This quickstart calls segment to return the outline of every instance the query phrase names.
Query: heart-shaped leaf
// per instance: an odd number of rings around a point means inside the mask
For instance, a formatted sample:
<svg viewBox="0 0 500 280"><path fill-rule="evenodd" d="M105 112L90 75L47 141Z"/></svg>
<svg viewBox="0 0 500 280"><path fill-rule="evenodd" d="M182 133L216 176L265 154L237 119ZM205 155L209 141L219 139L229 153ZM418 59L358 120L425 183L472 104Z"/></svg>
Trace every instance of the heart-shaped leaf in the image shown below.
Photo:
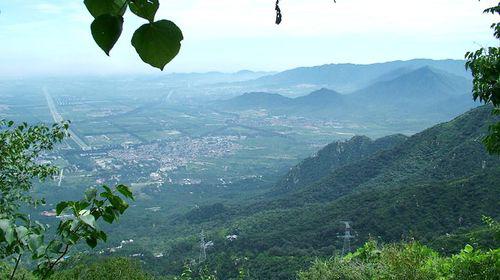
<svg viewBox="0 0 500 280"><path fill-rule="evenodd" d="M133 199L133 194L129 187L128 187L124 185L118 185L116 188L121 194L128 198Z"/></svg>
<svg viewBox="0 0 500 280"><path fill-rule="evenodd" d="M123 16L115 16L108 14L104 14L96 18L91 25L91 29L92 35L95 41L102 50L109 56L109 53L119 38L122 32L123 24Z"/></svg>
<svg viewBox="0 0 500 280"><path fill-rule="evenodd" d="M56 215L60 215L68 206L68 202L62 201L63 202L58 203L56 207Z"/></svg>
<svg viewBox="0 0 500 280"><path fill-rule="evenodd" d="M22 239L27 236L28 232L28 229L26 227L22 226L19 226L15 228L17 235L19 239Z"/></svg>
<svg viewBox="0 0 500 280"><path fill-rule="evenodd" d="M82 222L88 225L93 228L96 228L96 224L95 217L89 213L87 213L79 217Z"/></svg>
<svg viewBox="0 0 500 280"><path fill-rule="evenodd" d="M11 223L10 220L6 219L0 219L0 230L1 230L5 232L7 229L7 228L11 227Z"/></svg>
<svg viewBox="0 0 500 280"><path fill-rule="evenodd" d="M29 236L28 243L28 248L32 251L36 251L43 243L43 236L34 234L33 234Z"/></svg>
<svg viewBox="0 0 500 280"><path fill-rule="evenodd" d="M183 38L182 32L176 24L167 20L161 20L156 22L145 24L143 25L135 31L132 40L132 44L143 61L159 69L163 70L166 64L168 64L179 52Z"/></svg>
<svg viewBox="0 0 500 280"><path fill-rule="evenodd" d="M148 20L153 23L155 16L155 15L159 7L159 1L157 0L131 0L129 4L130 10L135 14L138 16Z"/></svg>
<svg viewBox="0 0 500 280"><path fill-rule="evenodd" d="M12 227L8 227L5 231L5 239L7 242L7 244L11 245L15 240L16 242L16 236L15 231Z"/></svg>
<svg viewBox="0 0 500 280"><path fill-rule="evenodd" d="M95 248L97 245L97 238L93 237L88 237L90 238L86 238L86 242L91 248Z"/></svg>
<svg viewBox="0 0 500 280"><path fill-rule="evenodd" d="M84 3L91 14L95 18L96 18L104 14L118 15L123 16L126 10L126 4L127 0L84 0Z"/></svg>

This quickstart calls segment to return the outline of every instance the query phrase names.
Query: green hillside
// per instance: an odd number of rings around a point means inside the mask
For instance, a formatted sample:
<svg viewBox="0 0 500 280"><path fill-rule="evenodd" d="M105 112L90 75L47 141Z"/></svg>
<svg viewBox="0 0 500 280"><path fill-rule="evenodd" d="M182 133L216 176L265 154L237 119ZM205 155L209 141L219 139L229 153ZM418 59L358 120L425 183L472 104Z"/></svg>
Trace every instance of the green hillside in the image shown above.
<svg viewBox="0 0 500 280"><path fill-rule="evenodd" d="M481 107L458 117L451 122L440 124L415 135L411 137L402 144L392 149L385 151L365 160L357 162L339 169L317 182L298 191L295 196L304 198L310 202L327 201L352 192L356 190L383 186L387 188L397 186L412 184L416 182L421 183L458 179L474 175L486 169L497 169L500 161L497 157L488 155L480 141L486 134L489 125L493 119L489 107Z"/></svg>
<svg viewBox="0 0 500 280"><path fill-rule="evenodd" d="M438 125L413 136L390 149L379 151L372 155L349 163L345 154L340 154L342 158L322 157L326 161L318 163L320 170L326 170L329 162L344 162L348 164L333 169L329 174L312 184L305 185L297 184L292 191L279 194L277 198L245 206L229 206L224 213L217 212L205 219L193 219L192 223L199 227L214 229L208 234L217 245L210 253L210 267L237 257L248 257L248 268L258 275L257 279L290 279L298 269L305 267L314 256L329 256L341 248L341 240L336 236L343 231L341 220L351 220L356 234L355 245L360 245L371 236L386 242L412 238L432 246L448 244L447 252L459 250L471 236L462 233L480 228L482 214L498 218L500 190L500 158L487 155L480 141L493 118L488 107L479 107L449 122ZM311 180L310 173L295 173L299 180L304 176L304 181ZM238 239L231 242L225 239L225 234L238 234ZM231 275L236 272L230 266L220 269ZM300 165L312 164L315 160L308 159ZM485 247L492 244L478 244ZM442 251L441 247L435 249Z"/></svg>
<svg viewBox="0 0 500 280"><path fill-rule="evenodd" d="M322 149L314 156L306 159L294 167L276 184L275 188L276 192L287 192L312 183L327 175L336 169L372 155L375 153L385 149L389 149L405 141L407 137L403 135L393 135L374 140L364 136L356 136L345 142L335 142L328 145Z"/></svg>

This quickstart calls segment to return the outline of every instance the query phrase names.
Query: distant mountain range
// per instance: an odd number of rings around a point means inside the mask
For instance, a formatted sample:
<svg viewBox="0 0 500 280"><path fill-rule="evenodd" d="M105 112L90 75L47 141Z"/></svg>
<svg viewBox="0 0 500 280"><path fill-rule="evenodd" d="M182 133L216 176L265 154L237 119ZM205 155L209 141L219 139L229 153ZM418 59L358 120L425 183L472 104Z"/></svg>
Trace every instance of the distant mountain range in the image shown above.
<svg viewBox="0 0 500 280"><path fill-rule="evenodd" d="M308 117L333 119L391 121L401 119L425 119L438 121L443 121L455 116L475 106L471 96L471 81L462 76L457 76L429 66L426 66L409 71L405 71L396 76L392 74L380 79L366 87L349 94L341 94L333 90L324 88L313 92L307 95L293 98L274 93L256 92L247 93L228 100L217 101L214 105L227 110L254 110L265 109L275 114L294 115Z"/></svg>
<svg viewBox="0 0 500 280"><path fill-rule="evenodd" d="M472 76L465 69L463 60L442 60L417 59L405 61L396 61L372 64L329 64L311 67L302 67L289 70L270 75L263 76L253 80L239 82L234 84L244 88L262 91L269 91L287 94L291 94L302 93L316 89L323 88L328 88L343 93L349 93L366 87L374 83L390 80L401 75L426 66L441 71L470 80Z"/></svg>
<svg viewBox="0 0 500 280"><path fill-rule="evenodd" d="M261 77L275 74L275 72L255 71L246 70L242 70L237 72L232 73L218 72L216 71L195 73L197 72L189 73L171 73L164 75L160 75L146 78L153 81L177 86L181 85L190 86L204 86L212 84L223 83L233 83L257 79Z"/></svg>

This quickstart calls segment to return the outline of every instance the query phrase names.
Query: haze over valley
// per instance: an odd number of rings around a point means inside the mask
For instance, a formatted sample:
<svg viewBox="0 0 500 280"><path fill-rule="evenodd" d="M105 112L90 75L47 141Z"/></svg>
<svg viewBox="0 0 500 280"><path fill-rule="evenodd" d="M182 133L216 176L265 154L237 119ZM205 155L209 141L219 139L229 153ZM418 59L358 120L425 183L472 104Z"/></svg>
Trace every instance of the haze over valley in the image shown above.
<svg viewBox="0 0 500 280"><path fill-rule="evenodd" d="M196 260L199 253L198 241L201 230L213 242L207 248L207 264L216 267L236 256L250 259L247 267L262 279L288 279L297 271L289 267L305 267L317 255L326 256L343 247L337 235L344 230L341 221L348 218L355 228L357 237L353 244L359 245L373 235L385 241L397 241L402 235L419 238L434 246L449 245L445 235L461 236L461 231L479 226L481 214L498 216L499 158L487 154L479 141L494 118L489 114L490 108L471 101L471 75L464 70L464 61L419 59L366 65L336 64L292 69L283 72L185 73L155 75L32 79L5 79L0 81L0 117L18 122L43 123L71 120L70 136L53 151L42 155L38 161L57 165L61 172L51 180L37 185L37 192L47 198L47 204L32 213L47 223L56 223L55 204L61 199L78 199L80 193L89 186L125 184L130 186L136 198L128 212L115 227L109 227L110 236L107 244L98 246L97 255L126 256L142 260L148 269L160 275L177 275L186 260ZM456 203L472 194L481 205ZM220 268L230 275L237 273L237 267ZM278 274L268 259L273 258L280 268ZM453 244L447 252L461 249ZM464 113L477 122L472 125ZM453 208L453 214L443 204ZM454 195L455 202L446 197ZM447 219L439 222L437 216ZM424 227L433 227L430 233Z"/></svg>

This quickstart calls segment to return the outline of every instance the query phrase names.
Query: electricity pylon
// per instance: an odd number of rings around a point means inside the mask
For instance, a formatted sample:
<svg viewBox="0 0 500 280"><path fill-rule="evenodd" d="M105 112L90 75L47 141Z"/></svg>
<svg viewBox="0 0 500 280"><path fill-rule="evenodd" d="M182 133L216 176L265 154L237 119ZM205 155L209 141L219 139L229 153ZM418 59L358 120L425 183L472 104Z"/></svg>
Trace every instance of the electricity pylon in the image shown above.
<svg viewBox="0 0 500 280"><path fill-rule="evenodd" d="M202 230L200 234L200 246L199 263L200 263L204 262L206 259L206 245L204 231Z"/></svg>
<svg viewBox="0 0 500 280"><path fill-rule="evenodd" d="M340 223L344 223L345 225L345 231L343 236L338 236L338 237L343 239L343 241L342 256L344 256L348 253L351 252L351 241L349 241L355 237L355 236L352 235L351 232L352 229L349 221L343 221Z"/></svg>

